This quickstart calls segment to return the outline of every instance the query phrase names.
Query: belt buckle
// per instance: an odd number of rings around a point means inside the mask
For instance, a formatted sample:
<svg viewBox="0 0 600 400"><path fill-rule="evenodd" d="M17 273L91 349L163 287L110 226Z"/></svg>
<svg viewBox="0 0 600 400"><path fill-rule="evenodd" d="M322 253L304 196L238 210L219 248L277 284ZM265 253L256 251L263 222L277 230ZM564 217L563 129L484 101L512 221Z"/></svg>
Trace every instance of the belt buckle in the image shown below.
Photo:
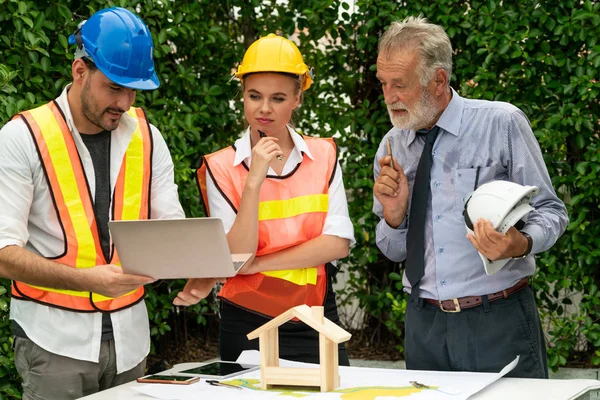
<svg viewBox="0 0 600 400"><path fill-rule="evenodd" d="M453 310L448 310L444 308L443 303L444 302L440 301L439 302L440 309L444 312L449 313L456 313L461 312L461 308L459 304L459 302L457 298L453 298L452 300L453 300L455 307L455 309Z"/></svg>

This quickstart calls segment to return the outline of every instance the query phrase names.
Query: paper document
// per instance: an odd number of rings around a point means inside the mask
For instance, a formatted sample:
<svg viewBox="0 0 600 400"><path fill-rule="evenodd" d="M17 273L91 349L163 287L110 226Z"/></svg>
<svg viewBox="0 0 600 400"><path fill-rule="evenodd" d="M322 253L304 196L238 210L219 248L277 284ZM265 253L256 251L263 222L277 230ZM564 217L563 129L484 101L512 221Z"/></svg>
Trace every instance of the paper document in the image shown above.
<svg viewBox="0 0 600 400"><path fill-rule="evenodd" d="M380 399L435 400L449 399L454 400L465 400L492 384L517 366L519 357L509 364L498 373L447 372L379 369L373 368L340 367L340 387L331 392L321 393L318 388L302 387L284 387L276 386L266 391L261 390L260 371L252 371L221 382L241 388L240 389L209 385L204 378L196 383L189 385L161 384L146 384L133 387L136 391L160 400L192 400L216 398L220 400L261 399L296 400L300 397L304 400L373 400ZM260 355L259 351L244 351L236 362L243 364L260 364ZM311 364L280 360L280 367L319 368L317 364Z"/></svg>
<svg viewBox="0 0 600 400"><path fill-rule="evenodd" d="M231 400L240 400L240 397L246 400L257 400L278 397L279 393L256 391L245 389L239 390L223 388L217 388L205 382L205 379L201 381L190 385L164 384L146 384L142 386L134 386L132 389L145 395L154 398L162 400L189 400L208 399Z"/></svg>
<svg viewBox="0 0 600 400"><path fill-rule="evenodd" d="M446 399L458 400L467 399L492 384L515 368L519 360L518 356L498 373L447 372L379 369L373 368L340 367L340 387L331 392L321 393L316 389L296 387L292 389L276 386L267 392L278 392L283 400L287 397L292 400L294 396L300 396L304 399L338 399L347 400L407 398L411 400ZM251 390L260 390L260 370L225 381L229 384L238 385ZM241 363L260 364L260 353L254 349L242 353L236 362ZM279 365L283 367L308 368L319 368L316 364L301 363L280 359Z"/></svg>

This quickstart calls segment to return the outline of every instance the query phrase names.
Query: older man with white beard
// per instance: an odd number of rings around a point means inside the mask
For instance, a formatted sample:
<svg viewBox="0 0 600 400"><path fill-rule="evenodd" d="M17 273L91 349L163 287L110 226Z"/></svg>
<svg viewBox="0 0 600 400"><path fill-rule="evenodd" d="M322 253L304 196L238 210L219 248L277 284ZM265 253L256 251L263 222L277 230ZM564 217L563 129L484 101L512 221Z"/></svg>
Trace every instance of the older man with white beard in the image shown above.
<svg viewBox="0 0 600 400"><path fill-rule="evenodd" d="M376 228L376 242L381 251L392 261L405 261L404 290L410 294L405 319L405 356L408 369L459 371L496 372L520 354L520 363L509 375L517 377L548 378L545 341L533 293L527 280L535 271L535 261L532 255L549 249L565 230L568 220L564 204L555 194L538 144L524 113L511 104L462 98L449 85L452 67L452 46L444 29L421 18L410 17L390 26L380 40L377 71L393 127L383 139L375 158L374 211L381 219ZM495 180L504 180L537 187L541 190L531 203L534 208L523 228L511 227L505 235L497 232L487 220L474 221L474 235L466 235L463 213L465 198L480 185ZM478 252L491 260L513 258L495 275L486 275Z"/></svg>

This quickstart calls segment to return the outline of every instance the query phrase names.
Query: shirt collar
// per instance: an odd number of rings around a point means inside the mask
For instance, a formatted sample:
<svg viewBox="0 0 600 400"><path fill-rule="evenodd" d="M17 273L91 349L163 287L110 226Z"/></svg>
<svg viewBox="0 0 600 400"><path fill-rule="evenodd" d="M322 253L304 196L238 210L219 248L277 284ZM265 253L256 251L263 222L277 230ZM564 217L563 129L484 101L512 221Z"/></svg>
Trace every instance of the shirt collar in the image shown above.
<svg viewBox="0 0 600 400"><path fill-rule="evenodd" d="M464 106L464 99L458 95L454 89L451 88L452 97L449 103L436 123L442 130L455 136L459 136ZM412 144L417 136L416 132L411 130L408 136L408 145Z"/></svg>
<svg viewBox="0 0 600 400"><path fill-rule="evenodd" d="M250 128L247 128L242 137L237 140L234 145L236 152L234 159L233 166L236 166L247 159L251 159L251 151ZM294 145L292 152L296 154L300 160L302 157L302 153L306 154L312 161L314 159L305 141L300 134L297 133L289 124L287 127Z"/></svg>
<svg viewBox="0 0 600 400"><path fill-rule="evenodd" d="M440 117L436 124L442 129L447 132L455 136L459 135L461 125L462 117L464 106L464 99L457 94L455 90L451 88L452 97L448 105Z"/></svg>

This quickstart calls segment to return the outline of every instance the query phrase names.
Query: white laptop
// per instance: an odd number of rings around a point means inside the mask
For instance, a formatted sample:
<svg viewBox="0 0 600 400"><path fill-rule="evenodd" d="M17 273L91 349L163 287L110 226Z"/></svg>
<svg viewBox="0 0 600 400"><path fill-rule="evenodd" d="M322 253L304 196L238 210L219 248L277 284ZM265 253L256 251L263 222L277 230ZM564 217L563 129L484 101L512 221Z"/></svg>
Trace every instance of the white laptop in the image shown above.
<svg viewBox="0 0 600 400"><path fill-rule="evenodd" d="M189 218L187 219L153 220L113 221L108 223L112 238L121 261L121 265L125 273L149 276L158 279L201 278L217 278L234 276L252 256L252 254L231 254L228 245L222 221L218 218Z"/></svg>

